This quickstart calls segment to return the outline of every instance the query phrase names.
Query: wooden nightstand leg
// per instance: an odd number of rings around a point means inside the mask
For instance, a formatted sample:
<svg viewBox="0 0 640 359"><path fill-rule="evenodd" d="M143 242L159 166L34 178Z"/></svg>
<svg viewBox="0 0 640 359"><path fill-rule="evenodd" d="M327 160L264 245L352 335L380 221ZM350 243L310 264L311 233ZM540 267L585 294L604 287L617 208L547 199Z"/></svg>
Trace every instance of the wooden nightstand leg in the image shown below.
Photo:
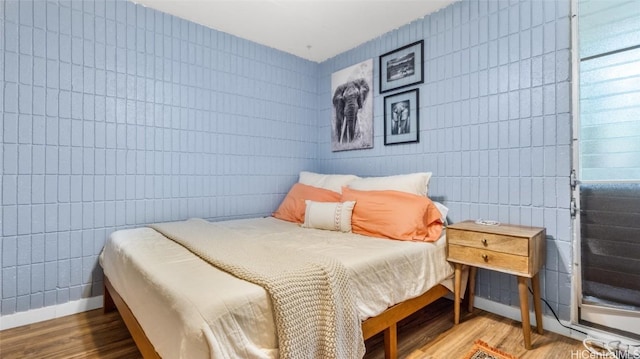
<svg viewBox="0 0 640 359"><path fill-rule="evenodd" d="M468 310L471 314L473 312L474 304L475 291L476 279L477 271L477 267L470 267L469 274L469 279L468 277L469 285Z"/></svg>
<svg viewBox="0 0 640 359"><path fill-rule="evenodd" d="M540 290L539 277L536 273L531 280L533 289L533 298L535 311L537 330L537 334L543 334L544 332L542 318L541 297Z"/></svg>
<svg viewBox="0 0 640 359"><path fill-rule="evenodd" d="M520 300L520 306L525 348L529 350L532 348L531 341L531 333L529 313L528 286L526 277L519 276L517 277L518 283L518 288Z"/></svg>
<svg viewBox="0 0 640 359"><path fill-rule="evenodd" d="M460 316L460 302L461 284L461 280L462 264L455 263L455 270L454 293L454 324L459 324Z"/></svg>

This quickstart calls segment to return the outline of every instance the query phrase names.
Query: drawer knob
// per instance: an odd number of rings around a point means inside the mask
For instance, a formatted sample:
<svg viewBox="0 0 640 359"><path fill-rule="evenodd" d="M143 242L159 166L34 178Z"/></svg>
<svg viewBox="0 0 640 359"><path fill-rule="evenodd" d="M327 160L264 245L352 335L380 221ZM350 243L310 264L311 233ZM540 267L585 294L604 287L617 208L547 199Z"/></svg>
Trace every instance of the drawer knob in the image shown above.
<svg viewBox="0 0 640 359"><path fill-rule="evenodd" d="M488 262L489 258L487 254L483 254L482 257L485 262Z"/></svg>
<svg viewBox="0 0 640 359"><path fill-rule="evenodd" d="M488 246L488 242L487 239L482 239L481 243L482 241L482 243L485 247Z"/></svg>

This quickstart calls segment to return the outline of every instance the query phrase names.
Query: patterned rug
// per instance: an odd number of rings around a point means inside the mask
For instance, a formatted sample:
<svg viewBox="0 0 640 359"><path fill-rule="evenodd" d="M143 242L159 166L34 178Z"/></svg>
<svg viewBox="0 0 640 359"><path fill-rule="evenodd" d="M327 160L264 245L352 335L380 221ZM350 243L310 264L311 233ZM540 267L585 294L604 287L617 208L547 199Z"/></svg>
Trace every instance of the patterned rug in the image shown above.
<svg viewBox="0 0 640 359"><path fill-rule="evenodd" d="M463 359L517 359L517 357L506 353L500 350L490 346L486 343L480 340L476 340L472 348Z"/></svg>

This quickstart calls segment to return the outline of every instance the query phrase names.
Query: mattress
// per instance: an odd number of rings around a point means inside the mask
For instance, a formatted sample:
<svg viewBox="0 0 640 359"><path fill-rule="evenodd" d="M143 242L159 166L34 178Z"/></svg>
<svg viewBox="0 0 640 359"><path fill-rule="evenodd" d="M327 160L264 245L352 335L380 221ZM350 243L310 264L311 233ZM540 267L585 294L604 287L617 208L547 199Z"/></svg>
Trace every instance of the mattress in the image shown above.
<svg viewBox="0 0 640 359"><path fill-rule="evenodd" d="M106 244L100 259L105 274L132 311L160 356L166 358L278 358L276 331L269 296L262 287L239 279L212 266L189 251L150 228L138 228L113 232ZM310 256L317 253L337 259L348 269L353 284L358 313L362 320L378 315L391 306L422 294L437 284L445 282L450 289L449 279L453 273L452 267L446 260L446 242L444 235L437 241L432 243L399 241L362 236L357 234L302 228L296 224L268 217L217 222L237 235L254 237L258 241L269 241L273 246L288 247Z"/></svg>

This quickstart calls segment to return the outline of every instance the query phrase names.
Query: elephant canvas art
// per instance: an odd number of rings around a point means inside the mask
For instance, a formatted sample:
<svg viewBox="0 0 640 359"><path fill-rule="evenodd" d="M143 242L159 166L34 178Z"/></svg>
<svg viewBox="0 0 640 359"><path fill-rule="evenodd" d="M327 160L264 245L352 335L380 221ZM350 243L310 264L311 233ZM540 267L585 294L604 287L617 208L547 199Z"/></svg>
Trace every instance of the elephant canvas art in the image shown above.
<svg viewBox="0 0 640 359"><path fill-rule="evenodd" d="M373 60L368 60L332 74L332 102L333 106L332 117L332 150L336 151L369 148L373 147L373 106L372 102Z"/></svg>
<svg viewBox="0 0 640 359"><path fill-rule="evenodd" d="M358 113L362 108L370 89L364 78L360 78L340 85L334 92L333 101L333 105L335 110L336 128L338 131L339 142L344 144L344 141L352 142L355 138L356 134L356 128L358 117Z"/></svg>

